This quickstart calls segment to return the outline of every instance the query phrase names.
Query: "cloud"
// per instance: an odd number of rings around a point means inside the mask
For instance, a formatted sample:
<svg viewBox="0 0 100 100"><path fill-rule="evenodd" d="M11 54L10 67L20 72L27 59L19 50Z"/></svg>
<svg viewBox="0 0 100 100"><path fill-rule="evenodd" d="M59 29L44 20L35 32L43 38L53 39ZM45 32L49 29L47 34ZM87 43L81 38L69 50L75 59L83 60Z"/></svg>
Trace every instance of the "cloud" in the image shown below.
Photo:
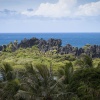
<svg viewBox="0 0 100 100"><path fill-rule="evenodd" d="M41 16L45 17L58 18L69 16L71 15L71 11L73 10L76 3L76 0L59 0L58 2L54 4L50 3L41 3L37 10L29 12L30 11L25 11L21 13L28 16Z"/></svg>
<svg viewBox="0 0 100 100"><path fill-rule="evenodd" d="M77 11L76 11L75 15L80 16L96 16L100 15L100 1L96 2L92 2L84 5L81 5L79 6Z"/></svg>
<svg viewBox="0 0 100 100"><path fill-rule="evenodd" d="M20 18L22 16L21 13L14 10L4 9L5 10L1 10L0 13L0 18L3 19L11 19L14 18L12 19Z"/></svg>
<svg viewBox="0 0 100 100"><path fill-rule="evenodd" d="M54 4L50 3L41 3L39 7L35 10L31 10L23 11L21 14L25 15L29 17L36 16L46 17L53 18L73 18L77 17L77 18L81 17L85 16L83 17L92 16L96 16L100 15L100 1L87 3L88 4L78 5L77 4L78 0L58 0L58 2Z"/></svg>
<svg viewBox="0 0 100 100"><path fill-rule="evenodd" d="M17 11L7 9L3 9L5 10L0 11L1 14L15 14Z"/></svg>
<svg viewBox="0 0 100 100"><path fill-rule="evenodd" d="M26 10L30 12L34 10L31 8Z"/></svg>

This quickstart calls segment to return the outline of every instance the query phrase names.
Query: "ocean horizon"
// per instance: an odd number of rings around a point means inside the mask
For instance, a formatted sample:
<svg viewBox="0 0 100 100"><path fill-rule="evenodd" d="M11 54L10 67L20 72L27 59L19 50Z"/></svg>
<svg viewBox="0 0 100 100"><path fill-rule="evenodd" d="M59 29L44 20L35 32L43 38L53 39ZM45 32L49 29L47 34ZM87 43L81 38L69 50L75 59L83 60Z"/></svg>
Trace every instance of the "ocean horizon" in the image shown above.
<svg viewBox="0 0 100 100"><path fill-rule="evenodd" d="M20 42L20 41L24 39L24 38L29 39L33 37L35 37L39 39L44 38L42 39L47 40L51 38L57 39L61 39L62 41L62 46L65 46L67 44L71 44L73 46L78 47L82 47L87 44L94 45L100 45L100 33L0 33L0 45L6 45L11 42L14 42L14 40L18 40L19 44Z"/></svg>

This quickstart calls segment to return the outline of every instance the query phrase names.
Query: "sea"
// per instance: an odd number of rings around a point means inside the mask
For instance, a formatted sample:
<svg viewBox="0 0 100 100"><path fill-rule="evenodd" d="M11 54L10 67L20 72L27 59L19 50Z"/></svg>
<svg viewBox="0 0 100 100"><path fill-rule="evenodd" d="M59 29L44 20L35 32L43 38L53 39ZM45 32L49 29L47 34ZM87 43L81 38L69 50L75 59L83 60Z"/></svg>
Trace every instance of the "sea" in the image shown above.
<svg viewBox="0 0 100 100"><path fill-rule="evenodd" d="M39 39L42 39L40 38L47 40L51 38L57 39L61 39L62 41L62 46L65 46L66 44L70 44L75 47L82 47L87 44L94 45L100 45L100 33L0 33L0 45L4 45L5 43L5 45L11 42L15 42L13 41L18 40L19 44L21 41L21 40L25 39L23 38L29 39L33 37L35 37Z"/></svg>

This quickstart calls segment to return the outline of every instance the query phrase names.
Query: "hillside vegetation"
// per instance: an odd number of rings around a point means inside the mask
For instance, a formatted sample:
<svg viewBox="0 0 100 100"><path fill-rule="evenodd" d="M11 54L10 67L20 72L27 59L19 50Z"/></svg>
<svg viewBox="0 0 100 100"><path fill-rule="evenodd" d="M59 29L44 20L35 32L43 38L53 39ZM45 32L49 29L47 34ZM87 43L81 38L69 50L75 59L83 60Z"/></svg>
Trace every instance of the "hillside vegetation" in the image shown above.
<svg viewBox="0 0 100 100"><path fill-rule="evenodd" d="M83 54L78 57L72 54L62 54L64 55L59 54L54 50L49 51L45 52L40 51L37 47L38 46L34 46L31 48L25 48L27 49L21 48L19 49L14 52L9 51L3 52L0 53L0 100L99 100L100 98L100 59L98 58L92 59L92 58L88 56Z"/></svg>
<svg viewBox="0 0 100 100"><path fill-rule="evenodd" d="M69 43L65 46L61 46L61 40L59 39L49 39L48 41L41 39L39 39L41 40L34 38L28 40L26 39L25 39L18 44L18 42L14 40L14 43L10 43L7 45L0 46L0 100L100 100L100 46L94 45L95 46L86 45L82 48L72 47Z"/></svg>

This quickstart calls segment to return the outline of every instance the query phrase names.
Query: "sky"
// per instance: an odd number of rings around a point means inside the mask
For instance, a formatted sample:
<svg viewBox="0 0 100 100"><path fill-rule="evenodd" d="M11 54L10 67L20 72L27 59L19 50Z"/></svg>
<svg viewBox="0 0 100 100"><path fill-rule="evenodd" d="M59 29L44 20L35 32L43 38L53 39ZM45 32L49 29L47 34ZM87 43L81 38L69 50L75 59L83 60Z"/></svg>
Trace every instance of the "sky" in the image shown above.
<svg viewBox="0 0 100 100"><path fill-rule="evenodd" d="M49 32L55 33L59 32L59 33L63 32L64 33L69 33L83 32L81 33L87 32L91 33L92 32L100 32L100 0L0 0L0 33L47 33L45 32L51 33Z"/></svg>

